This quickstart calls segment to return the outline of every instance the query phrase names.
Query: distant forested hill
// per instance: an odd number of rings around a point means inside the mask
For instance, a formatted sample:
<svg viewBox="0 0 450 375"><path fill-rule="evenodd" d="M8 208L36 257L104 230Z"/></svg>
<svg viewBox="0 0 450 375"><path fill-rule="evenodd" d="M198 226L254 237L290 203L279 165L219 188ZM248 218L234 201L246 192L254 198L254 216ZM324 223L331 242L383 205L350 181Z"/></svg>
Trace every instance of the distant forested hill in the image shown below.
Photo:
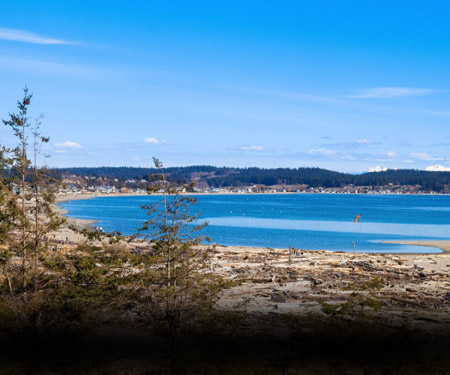
<svg viewBox="0 0 450 375"><path fill-rule="evenodd" d="M201 186L217 187L244 186L259 184L268 186L273 185L291 185L304 184L313 187L343 187L352 184L356 186L384 186L389 184L398 185L419 185L428 190L441 191L450 184L450 172L431 172L416 170L388 170L384 172L377 172L354 175L317 168L278 168L274 169L256 168L235 168L204 166L191 166L189 167L173 167L164 169L172 181L194 181ZM54 171L54 175L70 175L96 177L102 177L122 181L131 180L150 180L150 175L158 172L153 168L113 167L106 167L86 168L62 168Z"/></svg>

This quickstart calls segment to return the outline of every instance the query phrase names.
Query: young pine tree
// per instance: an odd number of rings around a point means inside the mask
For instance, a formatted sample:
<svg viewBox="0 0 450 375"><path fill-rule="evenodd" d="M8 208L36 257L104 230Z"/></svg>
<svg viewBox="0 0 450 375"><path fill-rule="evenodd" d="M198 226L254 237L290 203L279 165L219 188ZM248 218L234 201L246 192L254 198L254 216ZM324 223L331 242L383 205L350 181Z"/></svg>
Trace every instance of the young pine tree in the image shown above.
<svg viewBox="0 0 450 375"><path fill-rule="evenodd" d="M27 253L30 243L29 231L30 223L30 219L27 214L26 203L29 199L29 195L26 184L28 169L30 165L30 161L27 157L27 131L30 127L30 120L28 116L28 108L31 101L32 95L28 93L28 89L25 87L24 92L24 96L22 100L17 102L18 109L18 113L9 113L9 120L3 120L4 124L12 129L18 141L18 145L12 151L11 167L18 173L18 182L20 187L18 201L20 207L20 211L18 215L14 217L16 225L15 231L17 236L18 241L14 241L13 247L16 248L22 260L22 282L24 289L27 284L27 269L26 265L27 259Z"/></svg>
<svg viewBox="0 0 450 375"><path fill-rule="evenodd" d="M17 237L15 234L17 231L16 219L20 214L20 207L17 198L14 193L14 179L10 177L13 160L11 157L12 150L3 146L0 151L0 261L2 274L7 282L7 287L10 294L13 295L13 285L11 271L10 271L12 259L16 252L11 250L17 241Z"/></svg>
<svg viewBox="0 0 450 375"><path fill-rule="evenodd" d="M28 114L32 96L25 87L23 100L18 101L18 113L10 113L8 120L3 120L3 124L12 129L17 141L17 146L13 148L3 147L0 156L0 166L3 170L0 180L0 198L1 202L0 215L0 240L5 246L3 257L4 275L9 266L10 260L14 257L19 257L21 261L21 287L26 289L29 281L30 261L33 257L33 268L35 289L37 284L38 264L38 257L42 242L42 238L59 227L64 222L53 210L52 205L55 201L56 183L46 176L46 168L39 168L37 164L38 144L50 140L40 134L41 115L36 121L33 129ZM29 159L27 154L28 146L28 134L31 130L33 138L34 164ZM13 295L13 285L12 281L8 287ZM8 273L8 280L12 280Z"/></svg>
<svg viewBox="0 0 450 375"><path fill-rule="evenodd" d="M47 167L38 167L37 157L40 152L39 144L44 143L49 143L49 138L41 135L40 131L41 121L43 116L41 115L35 120L35 124L32 130L33 140L33 173L31 187L32 193L32 199L29 208L30 213L33 217L31 225L32 239L31 247L33 252L33 263L34 285L36 290L38 287L38 278L39 274L38 267L38 260L39 254L43 248L43 239L50 233L56 230L65 222L64 218L54 211L53 206L55 202L57 189L60 185L59 182L49 176Z"/></svg>
<svg viewBox="0 0 450 375"><path fill-rule="evenodd" d="M198 200L183 193L193 185L176 185L167 181L167 177L164 172L162 163L154 158L155 167L161 172L152 178L154 182L148 190L148 194L157 193L162 194L162 199L155 203L141 206L148 211L149 218L139 230L139 235L150 241L152 245L151 251L143 256L147 267L146 275L143 279L147 286L148 309L157 324L165 321L171 334L175 336L181 326L187 326L200 316L201 312L211 308L221 287L221 281L210 272L211 267L210 256L213 249L204 245L200 246L201 242L207 238L199 233L208 224L199 222L199 212L192 213L192 208Z"/></svg>

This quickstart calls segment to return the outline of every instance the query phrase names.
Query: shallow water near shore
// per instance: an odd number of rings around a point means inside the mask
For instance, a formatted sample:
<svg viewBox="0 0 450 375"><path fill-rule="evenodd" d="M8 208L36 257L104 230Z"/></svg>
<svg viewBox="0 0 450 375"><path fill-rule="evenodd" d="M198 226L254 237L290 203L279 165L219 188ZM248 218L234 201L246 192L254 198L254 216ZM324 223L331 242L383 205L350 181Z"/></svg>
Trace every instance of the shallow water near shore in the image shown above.
<svg viewBox="0 0 450 375"><path fill-rule="evenodd" d="M202 233L211 237L211 242L223 245L231 245L282 248L292 247L315 250L326 249L334 251L353 251L353 241L358 252L397 253L440 253L441 249L429 247L381 243L381 241L404 240L450 240L450 196L400 195L347 195L325 194L301 194L233 195L199 195L197 204L193 206L191 214L201 210L201 220L209 223ZM98 220L97 225L107 231L117 230L127 235L136 233L136 228L147 219L146 212L139 206L160 201L162 196L124 196L122 197L99 197L94 199L68 201L60 204L63 209L68 211L68 216L80 219ZM357 214L361 214L361 221L353 222Z"/></svg>

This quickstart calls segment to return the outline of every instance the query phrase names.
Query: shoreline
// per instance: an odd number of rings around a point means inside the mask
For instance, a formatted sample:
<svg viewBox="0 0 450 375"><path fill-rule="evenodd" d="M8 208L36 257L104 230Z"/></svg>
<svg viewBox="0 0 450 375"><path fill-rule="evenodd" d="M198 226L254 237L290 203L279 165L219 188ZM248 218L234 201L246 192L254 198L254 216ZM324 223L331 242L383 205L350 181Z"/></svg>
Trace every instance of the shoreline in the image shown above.
<svg viewBox="0 0 450 375"><path fill-rule="evenodd" d="M102 197L119 197L142 196L147 196L147 193L111 193L107 194L91 193L86 193L82 194L76 194L56 197L55 206L56 210L66 218L68 222L78 226L81 228L95 229L93 224L98 223L98 220L94 220L73 218L68 216L68 211L61 208L60 204L70 201L79 200L87 200ZM432 253L432 255L441 256L439 255L450 254L450 240L393 240L391 241L381 241L381 243L388 244L392 244L418 246L437 248L443 251L441 253ZM187 195L263 195L269 195L266 193L187 193ZM226 245L216 244L219 246L229 248L259 249L264 247ZM428 253L387 253L385 254L413 255L426 254ZM271 195L282 194L317 194L315 193L270 193ZM356 253L359 254L373 254L371 253ZM309 251L322 251L320 250L306 250ZM287 249L281 248L276 250L285 250ZM163 195L161 194L151 194L154 195ZM352 253L352 251L348 251L347 253ZM374 253L378 255L382 253ZM368 195L366 194L358 194L361 195Z"/></svg>
<svg viewBox="0 0 450 375"><path fill-rule="evenodd" d="M100 197L118 197L141 196L146 196L149 194L145 193L110 193L106 194L96 193L84 193L82 194L76 194L60 195L56 198L55 203L56 204L64 203L69 201L78 200L87 200Z"/></svg>
<svg viewBox="0 0 450 375"><path fill-rule="evenodd" d="M250 192L187 192L179 194L188 195L214 195L218 196L241 195L245 196L252 195L326 195L346 195L369 196L450 196L450 194L436 193L410 193L406 194L402 193L399 194L395 193L351 193L337 192L333 193L329 192L278 192L272 193ZM90 199L98 197L118 197L125 196L129 197L134 196L145 196L149 195L158 196L162 196L162 193L151 193L153 194L132 192L124 193L118 192L110 193L86 192L84 193L71 193L66 196L60 195L57 199L58 203L71 200L77 200Z"/></svg>
<svg viewBox="0 0 450 375"><path fill-rule="evenodd" d="M418 246L438 248L442 250L443 252L439 254L432 254L435 255L441 255L445 254L449 255L450 253L450 240L394 240L390 241L383 241L380 243L389 244L394 244L407 245Z"/></svg>
<svg viewBox="0 0 450 375"><path fill-rule="evenodd" d="M54 233L54 235L60 237L68 239L75 242L83 241L84 237L74 232L68 228L68 224L72 224L80 229L84 229L95 230L94 224L98 222L98 220L81 219L68 216L69 211L62 208L60 204L68 201L77 200L85 200L90 199L96 196L86 197L78 197L72 197L65 199L63 199L67 197L57 197L53 205L53 210L62 216L66 219L66 224Z"/></svg>

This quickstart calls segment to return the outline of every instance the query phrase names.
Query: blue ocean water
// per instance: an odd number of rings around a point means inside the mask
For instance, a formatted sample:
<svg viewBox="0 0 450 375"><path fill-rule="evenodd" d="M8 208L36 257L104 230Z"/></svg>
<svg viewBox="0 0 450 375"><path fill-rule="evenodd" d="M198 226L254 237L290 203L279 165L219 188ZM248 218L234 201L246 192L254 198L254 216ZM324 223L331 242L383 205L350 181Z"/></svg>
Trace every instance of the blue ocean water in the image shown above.
<svg viewBox="0 0 450 375"><path fill-rule="evenodd" d="M202 233L211 237L212 242L224 245L256 246L278 248L292 247L313 250L326 249L334 251L353 251L353 241L360 252L378 252L403 253L407 252L436 253L442 251L436 248L389 244L380 243L389 240L426 240L437 239L450 240L450 196L398 195L291 194L276 194L258 195L247 194L243 195L198 195L198 202L192 209L192 213L201 211L201 220L207 220L209 224ZM123 197L99 197L94 199L69 201L61 204L62 208L69 211L68 216L84 219L99 220L97 225L108 231L116 230L126 234L134 234L136 230L147 218L146 211L139 206L162 200L161 196L125 196ZM361 221L355 224L354 220L357 214L361 214Z"/></svg>

